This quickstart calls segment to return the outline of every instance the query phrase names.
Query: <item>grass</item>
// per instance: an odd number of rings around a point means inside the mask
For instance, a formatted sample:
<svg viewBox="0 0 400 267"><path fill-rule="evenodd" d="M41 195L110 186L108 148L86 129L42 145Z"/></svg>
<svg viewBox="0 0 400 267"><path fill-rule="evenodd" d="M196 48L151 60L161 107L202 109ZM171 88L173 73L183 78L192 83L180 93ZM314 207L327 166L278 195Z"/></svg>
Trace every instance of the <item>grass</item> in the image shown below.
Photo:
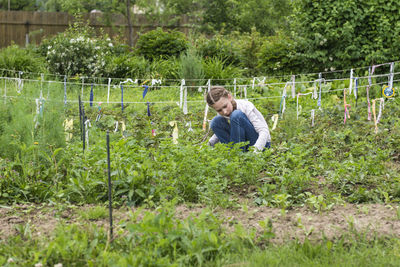
<svg viewBox="0 0 400 267"><path fill-rule="evenodd" d="M54 233L39 237L33 236L29 223L18 226L15 235L0 242L0 265L31 266L38 263L51 266L58 263L81 266L276 266L365 266L395 266L399 259L399 239L380 237L364 238L362 234L351 232L346 236L333 240L287 242L283 244L273 244L268 241L274 233L272 228L261 237L237 227L233 233L221 228L221 220L209 211L195 218L182 220L176 218L172 206L179 203L204 205L208 207L237 208L237 198L246 199L256 204L280 208L282 212L304 206L316 213L329 212L333 207L347 203L383 203L388 205L400 203L399 152L400 138L399 102L397 98L386 102L384 112L376 135L373 121L367 121L367 108L365 96L361 94L357 103L351 98L347 101L352 104L351 118L343 125L342 92L333 90L345 87L345 83L334 82L326 85L321 111L316 106L316 101L304 96L298 100L303 109L297 120L296 99L288 98L286 113L280 117L277 129L272 132L272 148L261 154L242 153L237 145L231 149L219 144L213 148L199 144L205 133L201 130L204 108L201 92L190 92L189 99L197 102L189 102L189 114L184 116L176 103L179 99L179 85L150 91L143 101L141 87L125 86L124 100L132 102L151 101L151 117L147 117L147 109L144 103L128 103L122 113L120 102L120 87L112 88L109 105L101 105L102 116L99 122L95 121L99 111L96 103L107 99L106 87L94 87L94 107L85 104L86 116L91 122L89 147L83 154L77 104L73 102L63 105L64 89L62 83L47 84L42 88L45 96L49 95L45 103L45 121L36 130L33 121L36 112L34 99L38 97L40 88L36 82L26 82L21 95L16 94L15 85L10 81L6 95L15 97L1 105L0 137L2 141L0 159L0 203L6 205L17 203L52 203L56 213L64 212L61 203L96 205L86 211L78 211L79 225L60 225ZM107 201L105 134L107 130L111 132L111 174L113 185L113 202L115 206L138 206L155 210L139 220L137 213L118 227L115 240L111 243L105 230L90 221L106 219L108 214L104 205ZM248 97L259 98L253 101L271 126L270 116L279 112L279 99L262 99L263 96L279 96L282 88L277 86L257 92L249 90ZM64 118L74 118L73 139L65 143L64 136L58 134ZM169 121L178 121L179 132L178 145L172 144ZM67 99L76 100L82 86L77 84L68 86ZM117 121L126 125L126 132L114 131ZM310 109L315 109L315 127L310 124ZM89 100L90 86L85 86L83 100ZM379 87L371 91L372 97L379 97ZM190 132L185 125L190 121L194 131ZM156 138L151 135L151 129L156 129ZM304 86L300 91L307 92L311 89ZM209 112L209 119L216 113ZM42 141L35 144L40 136Z"/></svg>

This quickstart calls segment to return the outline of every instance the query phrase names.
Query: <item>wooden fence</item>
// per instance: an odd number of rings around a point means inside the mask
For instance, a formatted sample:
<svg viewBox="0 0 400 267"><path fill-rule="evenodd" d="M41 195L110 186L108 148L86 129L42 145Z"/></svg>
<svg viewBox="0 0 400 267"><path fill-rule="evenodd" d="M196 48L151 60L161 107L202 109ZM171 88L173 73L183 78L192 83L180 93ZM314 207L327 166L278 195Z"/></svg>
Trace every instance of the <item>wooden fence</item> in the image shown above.
<svg viewBox="0 0 400 267"><path fill-rule="evenodd" d="M64 31L77 20L74 17L66 13L56 12L41 12L19 11L0 11L0 48L8 46L13 43L22 46L29 44L39 44L43 38L51 36ZM115 14L111 16L107 16L100 13L92 13L88 14L84 14L82 18L85 21L99 33L100 29L112 37L117 35L128 44L129 31L127 21L125 17L119 14ZM137 40L138 34L144 32L154 29L161 26L148 20L144 14L132 14L133 41ZM162 26L164 28L174 28L187 34L192 27L187 16L184 16L172 26Z"/></svg>

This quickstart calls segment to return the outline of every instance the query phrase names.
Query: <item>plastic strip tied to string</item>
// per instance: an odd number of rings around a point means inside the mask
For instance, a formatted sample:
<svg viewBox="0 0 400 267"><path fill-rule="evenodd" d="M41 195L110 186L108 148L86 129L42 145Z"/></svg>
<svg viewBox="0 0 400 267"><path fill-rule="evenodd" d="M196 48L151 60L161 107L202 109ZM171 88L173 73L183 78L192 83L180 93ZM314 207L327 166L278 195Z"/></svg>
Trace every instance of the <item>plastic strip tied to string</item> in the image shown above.
<svg viewBox="0 0 400 267"><path fill-rule="evenodd" d="M280 111L281 117L282 119L286 108L286 100L287 94L286 90L287 92L287 87L289 83L290 82L287 82L284 87L283 90L281 100L280 107Z"/></svg>
<svg viewBox="0 0 400 267"><path fill-rule="evenodd" d="M205 110L204 114L203 123L202 127L203 131L206 131L207 125L207 118L209 107L207 103L205 105ZM205 95L207 95L209 91L210 93L211 87L211 80L209 79L207 83L207 90Z"/></svg>
<svg viewBox="0 0 400 267"><path fill-rule="evenodd" d="M379 98L377 99L373 99L372 102L372 108L374 120L375 130L375 134L379 133L378 132L378 124L380 121L384 107L384 98ZM380 102L380 104L378 116L376 116L376 106L375 108L376 102L378 99Z"/></svg>

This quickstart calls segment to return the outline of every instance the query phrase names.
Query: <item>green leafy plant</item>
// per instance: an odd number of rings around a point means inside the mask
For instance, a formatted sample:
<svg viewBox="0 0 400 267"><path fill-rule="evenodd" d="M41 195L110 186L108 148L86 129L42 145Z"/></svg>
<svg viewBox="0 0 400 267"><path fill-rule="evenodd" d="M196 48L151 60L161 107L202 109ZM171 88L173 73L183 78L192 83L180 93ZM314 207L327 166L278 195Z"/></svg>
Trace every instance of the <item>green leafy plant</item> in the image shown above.
<svg viewBox="0 0 400 267"><path fill-rule="evenodd" d="M42 73L46 72L45 63L44 58L39 55L29 48L22 48L16 45L12 45L7 47L0 50L0 74L3 76L17 76L16 71L28 72L24 77L30 77L29 72L38 73Z"/></svg>
<svg viewBox="0 0 400 267"><path fill-rule="evenodd" d="M173 56L178 57L181 53L187 49L188 43L184 34L180 32L176 31L165 31L160 28L150 31L141 35L140 36L135 47L138 54L144 56L146 59L151 60L157 59L161 57L169 57Z"/></svg>

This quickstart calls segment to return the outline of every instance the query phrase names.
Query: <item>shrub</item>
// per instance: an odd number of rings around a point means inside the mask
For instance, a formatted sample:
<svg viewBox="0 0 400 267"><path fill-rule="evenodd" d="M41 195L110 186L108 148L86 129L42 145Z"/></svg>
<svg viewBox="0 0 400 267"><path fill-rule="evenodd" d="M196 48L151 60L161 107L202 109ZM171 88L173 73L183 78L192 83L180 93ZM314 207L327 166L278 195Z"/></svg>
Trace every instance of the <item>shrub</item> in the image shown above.
<svg viewBox="0 0 400 267"><path fill-rule="evenodd" d="M179 56L181 52L185 51L187 49L188 43L184 34L180 32L176 31L164 31L160 28L151 31L141 35L140 36L136 45L137 51L138 54L143 56L147 59L152 60L163 57Z"/></svg>
<svg viewBox="0 0 400 267"><path fill-rule="evenodd" d="M181 80L182 79L191 80L193 80L186 84L188 85L195 85L197 79L204 79L204 72L201 58L193 48L187 50L185 54L181 54L180 59L180 71L179 71Z"/></svg>
<svg viewBox="0 0 400 267"><path fill-rule="evenodd" d="M217 84L233 83L232 78L237 77L241 77L243 71L239 68L231 65L226 65L226 61L219 58L208 58L203 62L203 66L206 78L215 80L219 80L220 79Z"/></svg>
<svg viewBox="0 0 400 267"><path fill-rule="evenodd" d="M104 71L106 76L111 77L115 77L122 78L127 77L136 78L147 77L147 71L146 67L148 63L144 57L135 56L131 54L122 55L116 56L111 55L106 58L106 65Z"/></svg>
<svg viewBox="0 0 400 267"><path fill-rule="evenodd" d="M240 61L240 52L236 44L237 44L236 40L231 40L221 35L216 35L210 39L204 37L200 37L197 42L197 48L201 55L205 58L220 58L227 65L233 64L234 65L239 65Z"/></svg>
<svg viewBox="0 0 400 267"><path fill-rule="evenodd" d="M296 53L296 45L294 41L282 33L278 33L277 35L269 37L265 43L262 46L259 53L259 61L258 66L259 70L267 74L285 74L289 73L293 71L301 71L300 66L297 60Z"/></svg>
<svg viewBox="0 0 400 267"><path fill-rule="evenodd" d="M21 48L15 44L0 50L0 74L11 75L13 74L4 70L9 70L29 72L45 72L45 60L41 57L29 49Z"/></svg>
<svg viewBox="0 0 400 267"><path fill-rule="evenodd" d="M180 65L178 60L174 57L169 57L171 58L164 59L160 58L159 60L152 61L149 66L150 69L148 71L149 78L154 78L171 79L176 80L174 79L179 79L179 69Z"/></svg>
<svg viewBox="0 0 400 267"><path fill-rule="evenodd" d="M110 38L107 37L98 39L94 37L92 29L88 27L82 27L77 24L68 29L65 33L61 33L50 39L43 41L39 48L41 52L46 58L49 68L51 72L63 75L69 75L69 76L82 74L90 76L99 76L103 75L103 69L106 63L104 58L112 53L113 45Z"/></svg>
<svg viewBox="0 0 400 267"><path fill-rule="evenodd" d="M256 76L262 74L258 66L260 57L259 56L260 51L264 43L266 42L267 38L263 36L253 28L250 34L244 34L236 32L231 34L229 38L237 41L240 52L239 51L240 60L240 64L244 69L245 75L252 76Z"/></svg>

